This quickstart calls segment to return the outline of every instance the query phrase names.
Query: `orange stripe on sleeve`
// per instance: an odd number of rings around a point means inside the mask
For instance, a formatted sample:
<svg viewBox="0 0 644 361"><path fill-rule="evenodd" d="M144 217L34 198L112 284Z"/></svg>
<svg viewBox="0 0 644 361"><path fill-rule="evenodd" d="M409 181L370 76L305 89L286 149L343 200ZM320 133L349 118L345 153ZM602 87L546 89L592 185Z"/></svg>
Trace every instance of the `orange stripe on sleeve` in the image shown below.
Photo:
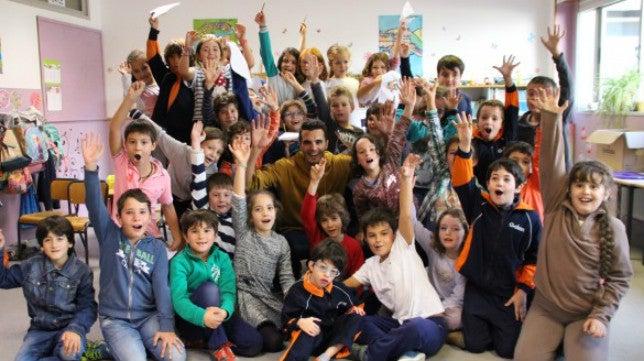
<svg viewBox="0 0 644 361"><path fill-rule="evenodd" d="M534 290L535 287L534 281L534 277L536 270L536 265L524 265L517 270L516 274L517 282L527 285Z"/></svg>
<svg viewBox="0 0 644 361"><path fill-rule="evenodd" d="M464 246L455 264L455 268L457 271L461 271L460 270L466 261L468 257L472 239L473 235L473 228L470 228L470 229L466 238Z"/></svg>
<svg viewBox="0 0 644 361"><path fill-rule="evenodd" d="M469 183L474 176L472 158L463 158L456 154L452 170L452 181L453 187L460 186Z"/></svg>
<svg viewBox="0 0 644 361"><path fill-rule="evenodd" d="M157 40L152 40L148 39L146 43L146 56L148 61L158 54L161 54L159 44Z"/></svg>

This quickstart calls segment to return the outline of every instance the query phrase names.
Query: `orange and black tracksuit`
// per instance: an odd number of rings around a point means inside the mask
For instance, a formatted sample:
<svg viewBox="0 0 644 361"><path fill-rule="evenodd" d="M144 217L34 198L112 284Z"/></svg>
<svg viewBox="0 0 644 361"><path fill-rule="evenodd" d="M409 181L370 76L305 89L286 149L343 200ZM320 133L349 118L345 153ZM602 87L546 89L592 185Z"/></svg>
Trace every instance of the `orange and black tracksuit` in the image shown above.
<svg viewBox="0 0 644 361"><path fill-rule="evenodd" d="M163 60L157 38L158 38L159 31L151 27L147 44L147 54L148 64L156 81L159 85L159 95L156 102L152 116L152 120L166 130L169 135L178 140L190 145L190 135L193 123L192 123L194 108L194 96L192 91L180 77L170 71Z"/></svg>
<svg viewBox="0 0 644 361"><path fill-rule="evenodd" d="M334 358L343 358L349 356L349 351L354 339L358 333L362 322L362 317L354 313L347 314L352 308L357 307L353 293L340 282L336 281L324 288L320 288L309 282L310 270L297 282L290 288L285 298L282 313L282 319L283 325L290 337L290 344L279 360L308 360L313 355L318 355L325 351L330 345L341 344L345 346ZM302 331L297 324L298 319L312 317L322 320L318 324L321 333L314 337Z"/></svg>
<svg viewBox="0 0 644 361"><path fill-rule="evenodd" d="M514 306L503 306L520 288L530 297L535 286L533 281L542 226L538 213L516 197L513 204L508 207L499 207L492 202L488 194L477 187L474 176L470 155L458 150L454 162L452 176L452 184L458 195L470 227L463 249L456 263L456 269L467 278L462 317L465 343L467 350L473 352L484 352L491 344L501 357L512 358L514 347L519 335L521 324L515 317Z"/></svg>

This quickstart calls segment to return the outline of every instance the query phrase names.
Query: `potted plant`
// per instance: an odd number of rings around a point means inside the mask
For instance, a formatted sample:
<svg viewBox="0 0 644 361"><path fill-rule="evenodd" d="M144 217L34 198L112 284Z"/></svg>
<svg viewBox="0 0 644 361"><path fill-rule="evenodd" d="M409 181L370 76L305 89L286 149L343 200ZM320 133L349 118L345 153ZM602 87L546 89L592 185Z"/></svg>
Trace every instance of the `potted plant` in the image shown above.
<svg viewBox="0 0 644 361"><path fill-rule="evenodd" d="M616 78L608 78L603 80L601 86L601 98L598 113L605 117L604 124L607 128L623 128L625 123L625 119L629 112L634 111L641 78L640 72L634 69L627 72L620 77Z"/></svg>

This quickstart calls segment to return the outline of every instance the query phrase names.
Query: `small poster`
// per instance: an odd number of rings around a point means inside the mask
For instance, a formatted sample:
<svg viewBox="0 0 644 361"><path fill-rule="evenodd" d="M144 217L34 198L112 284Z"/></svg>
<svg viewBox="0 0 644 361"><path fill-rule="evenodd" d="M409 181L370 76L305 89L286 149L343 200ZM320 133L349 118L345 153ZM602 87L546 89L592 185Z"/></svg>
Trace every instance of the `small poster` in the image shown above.
<svg viewBox="0 0 644 361"><path fill-rule="evenodd" d="M59 60L44 59L43 64L43 77L45 86L47 110L50 111L62 111L62 93L61 88L62 84L61 73L61 65Z"/></svg>
<svg viewBox="0 0 644 361"><path fill-rule="evenodd" d="M3 68L2 53L1 38L0 39L0 74L4 73L3 72Z"/></svg>
<svg viewBox="0 0 644 361"><path fill-rule="evenodd" d="M229 41L238 42L235 33L235 27L237 23L237 18L226 18L224 19L193 19L193 28L197 33L199 37L200 37L206 34L213 34L218 37L227 39Z"/></svg>

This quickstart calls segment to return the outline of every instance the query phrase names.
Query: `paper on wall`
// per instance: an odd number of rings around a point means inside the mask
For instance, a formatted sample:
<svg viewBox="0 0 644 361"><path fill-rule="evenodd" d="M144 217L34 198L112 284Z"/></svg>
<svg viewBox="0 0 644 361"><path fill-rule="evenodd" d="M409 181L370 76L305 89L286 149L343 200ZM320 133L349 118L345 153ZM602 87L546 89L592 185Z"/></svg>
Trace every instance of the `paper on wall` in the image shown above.
<svg viewBox="0 0 644 361"><path fill-rule="evenodd" d="M400 20L403 20L415 13L409 1L406 1L401 12Z"/></svg>
<svg viewBox="0 0 644 361"><path fill-rule="evenodd" d="M155 19L162 15L166 13L170 10L179 5L180 5L180 2L176 2L169 4L160 6L150 11L150 13Z"/></svg>

